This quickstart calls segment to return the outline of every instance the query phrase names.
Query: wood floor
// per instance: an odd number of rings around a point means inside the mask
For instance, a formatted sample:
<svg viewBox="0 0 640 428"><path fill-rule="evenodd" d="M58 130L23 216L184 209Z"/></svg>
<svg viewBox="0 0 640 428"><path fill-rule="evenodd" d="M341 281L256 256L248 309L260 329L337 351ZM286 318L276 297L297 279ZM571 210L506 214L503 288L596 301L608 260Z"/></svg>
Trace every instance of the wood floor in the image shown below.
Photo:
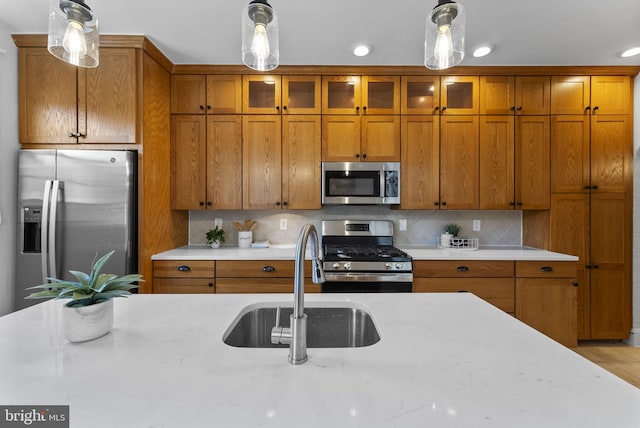
<svg viewBox="0 0 640 428"><path fill-rule="evenodd" d="M573 348L574 351L591 361L640 389L640 347L631 347L622 342L585 342L579 344L578 348Z"/></svg>

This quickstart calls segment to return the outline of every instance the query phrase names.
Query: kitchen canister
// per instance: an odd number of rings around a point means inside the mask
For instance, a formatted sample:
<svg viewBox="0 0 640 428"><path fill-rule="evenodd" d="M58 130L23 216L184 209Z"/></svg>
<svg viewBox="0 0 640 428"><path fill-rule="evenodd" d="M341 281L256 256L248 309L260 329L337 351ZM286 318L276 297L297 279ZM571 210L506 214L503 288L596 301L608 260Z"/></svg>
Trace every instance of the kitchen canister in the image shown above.
<svg viewBox="0 0 640 428"><path fill-rule="evenodd" d="M250 248L253 240L253 232L251 231L238 231L238 247L241 248Z"/></svg>

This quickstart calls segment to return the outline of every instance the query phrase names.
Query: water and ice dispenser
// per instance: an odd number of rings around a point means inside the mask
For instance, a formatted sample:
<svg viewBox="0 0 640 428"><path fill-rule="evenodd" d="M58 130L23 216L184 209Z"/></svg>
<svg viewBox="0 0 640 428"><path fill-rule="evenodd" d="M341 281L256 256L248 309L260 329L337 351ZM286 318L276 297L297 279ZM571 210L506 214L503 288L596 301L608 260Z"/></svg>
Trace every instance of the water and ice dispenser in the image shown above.
<svg viewBox="0 0 640 428"><path fill-rule="evenodd" d="M41 253L41 231L42 209L39 207L24 207L23 210L23 250L22 248L23 253Z"/></svg>

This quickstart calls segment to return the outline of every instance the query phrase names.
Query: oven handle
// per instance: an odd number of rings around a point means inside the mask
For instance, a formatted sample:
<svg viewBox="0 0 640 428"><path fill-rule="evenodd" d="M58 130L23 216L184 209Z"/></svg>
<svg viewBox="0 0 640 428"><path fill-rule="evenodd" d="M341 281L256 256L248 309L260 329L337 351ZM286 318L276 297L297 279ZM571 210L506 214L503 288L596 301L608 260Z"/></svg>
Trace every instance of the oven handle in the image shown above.
<svg viewBox="0 0 640 428"><path fill-rule="evenodd" d="M368 273L329 273L325 271L325 282L413 282L413 273L374 273L376 274Z"/></svg>

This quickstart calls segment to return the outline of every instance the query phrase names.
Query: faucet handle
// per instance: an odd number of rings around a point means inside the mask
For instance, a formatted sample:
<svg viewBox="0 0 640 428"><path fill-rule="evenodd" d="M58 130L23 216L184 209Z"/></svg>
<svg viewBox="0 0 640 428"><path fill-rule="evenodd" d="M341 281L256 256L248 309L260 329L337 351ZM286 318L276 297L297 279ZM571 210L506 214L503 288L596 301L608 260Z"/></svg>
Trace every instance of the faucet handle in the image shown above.
<svg viewBox="0 0 640 428"><path fill-rule="evenodd" d="M324 272L320 263L320 261L317 257L312 260L312 281L317 284L324 283L326 280Z"/></svg>
<svg viewBox="0 0 640 428"><path fill-rule="evenodd" d="M276 313L275 321L275 325L272 329L271 334L271 343L274 344L280 344L283 333L283 327L280 327L280 322L279 324L281 310L280 306L277 306Z"/></svg>

